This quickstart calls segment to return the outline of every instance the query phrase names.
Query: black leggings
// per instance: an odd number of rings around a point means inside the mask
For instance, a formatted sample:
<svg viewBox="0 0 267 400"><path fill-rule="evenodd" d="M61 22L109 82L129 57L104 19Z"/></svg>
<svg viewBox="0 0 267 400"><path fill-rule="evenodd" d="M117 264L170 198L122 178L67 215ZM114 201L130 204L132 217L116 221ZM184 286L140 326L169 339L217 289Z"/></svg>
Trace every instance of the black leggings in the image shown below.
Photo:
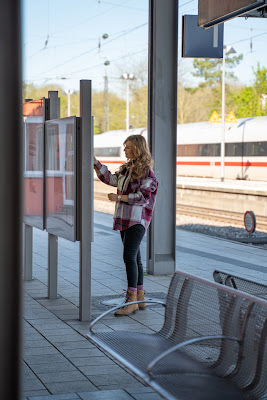
<svg viewBox="0 0 267 400"><path fill-rule="evenodd" d="M123 244L124 248L123 253L123 257L126 268L128 287L132 287L136 288L138 284L139 285L143 285L143 266L141 261L140 246L142 240L145 233L145 229L143 225L139 224L132 226L124 231L120 231L121 237Z"/></svg>

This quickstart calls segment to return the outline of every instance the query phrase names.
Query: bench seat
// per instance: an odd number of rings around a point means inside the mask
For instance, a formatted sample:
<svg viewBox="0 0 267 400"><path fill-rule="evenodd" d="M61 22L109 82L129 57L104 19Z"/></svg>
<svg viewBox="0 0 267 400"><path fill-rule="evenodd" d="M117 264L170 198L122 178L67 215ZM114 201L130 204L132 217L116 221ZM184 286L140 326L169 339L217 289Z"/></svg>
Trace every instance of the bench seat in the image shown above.
<svg viewBox="0 0 267 400"><path fill-rule="evenodd" d="M264 399L267 394L266 372L267 368L267 302L227 287L176 271L171 281L166 301L164 323L162 329L158 333L148 334L129 331L106 331L94 332L94 327L101 318L103 323L106 315L120 307L115 307L104 314L91 323L88 339L116 359L144 382L149 385L166 399L197 400L219 400ZM149 310L144 311L149 314Z"/></svg>

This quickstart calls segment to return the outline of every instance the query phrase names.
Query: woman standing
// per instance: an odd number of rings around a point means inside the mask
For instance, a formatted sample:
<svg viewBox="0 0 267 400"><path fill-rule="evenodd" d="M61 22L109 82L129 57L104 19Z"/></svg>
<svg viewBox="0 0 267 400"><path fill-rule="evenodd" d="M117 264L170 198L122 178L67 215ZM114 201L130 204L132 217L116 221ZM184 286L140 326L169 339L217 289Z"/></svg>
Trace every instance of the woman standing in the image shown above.
<svg viewBox="0 0 267 400"><path fill-rule="evenodd" d="M109 200L116 202L115 208L113 229L120 231L121 237L123 244L123 257L126 268L128 285L125 303L132 302L138 300L145 300L143 284L143 269L140 252L140 245L146 230L151 222L157 192L158 182L152 170L153 162L147 143L143 136L139 135L131 135L124 142L124 150L127 161L120 166L119 170L115 174L111 174L107 167L94 158L94 168L99 179L106 184L117 187L117 194L109 193L108 196ZM131 315L139 309L143 310L146 306L144 302L137 304L126 306L116 311L114 315L119 316Z"/></svg>

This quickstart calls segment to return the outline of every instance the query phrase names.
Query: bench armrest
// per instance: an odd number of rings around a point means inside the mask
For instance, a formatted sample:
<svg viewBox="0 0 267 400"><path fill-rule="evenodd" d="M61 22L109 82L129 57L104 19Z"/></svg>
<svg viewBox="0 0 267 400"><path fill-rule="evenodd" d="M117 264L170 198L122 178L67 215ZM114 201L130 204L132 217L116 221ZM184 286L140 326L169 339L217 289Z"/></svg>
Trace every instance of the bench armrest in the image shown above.
<svg viewBox="0 0 267 400"><path fill-rule="evenodd" d="M92 329L95 324L101 319L110 313L119 309L126 306L134 304L143 303L151 303L160 304L164 306L165 308L166 304L166 303L162 301L158 300L140 300L132 302L124 303L118 306L116 306L110 309L103 313L98 317L91 322L89 326L89 329L91 333L94 333Z"/></svg>
<svg viewBox="0 0 267 400"><path fill-rule="evenodd" d="M146 371L150 376L151 374L151 369L161 360L170 354L180 349L185 346L203 341L208 340L214 340L219 339L230 340L234 341L241 342L241 339L236 337L228 336L216 335L218 336L206 336L195 338L185 341L173 346L169 349L163 352L148 364Z"/></svg>

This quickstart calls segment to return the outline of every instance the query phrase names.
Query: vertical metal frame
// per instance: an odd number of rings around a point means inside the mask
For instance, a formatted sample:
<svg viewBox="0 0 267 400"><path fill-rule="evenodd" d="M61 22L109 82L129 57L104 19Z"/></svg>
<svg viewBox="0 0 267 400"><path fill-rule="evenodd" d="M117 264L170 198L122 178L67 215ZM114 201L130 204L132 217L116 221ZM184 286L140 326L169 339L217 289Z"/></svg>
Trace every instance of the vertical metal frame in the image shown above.
<svg viewBox="0 0 267 400"><path fill-rule="evenodd" d="M0 252L1 256L0 271L0 394L0 399L10 399L19 400L20 394L21 314L21 302L22 232L21 228L22 216L22 170L22 135L21 84L22 80L21 65L21 0L2 1L0 16L1 35L0 48L2 59L0 66L0 132L0 179L1 183L0 206Z"/></svg>
<svg viewBox="0 0 267 400"><path fill-rule="evenodd" d="M91 243L93 240L93 134L92 115L91 111L92 107L92 86L90 80L80 80L80 114L81 118L80 123L80 157L79 166L80 170L79 177L80 211L80 271L79 294L79 319L82 321L89 321L91 318Z"/></svg>
<svg viewBox="0 0 267 400"><path fill-rule="evenodd" d="M57 298L58 290L58 238L54 235L49 233L48 236L48 298L53 299ZM58 91L48 91L49 104L49 108L47 118L48 120L60 118L60 98L58 98ZM46 208L46 193L44 190L44 213ZM44 168L46 171L46 157L45 160L45 164ZM44 150L46 147L46 141L45 143ZM44 216L45 219L45 213Z"/></svg>
<svg viewBox="0 0 267 400"><path fill-rule="evenodd" d="M177 41L178 35L178 0L150 0L149 5L149 74L148 91L148 140L155 163L154 169L159 182L159 186L154 215L149 229L147 245L148 246L147 269L150 274L169 274L175 272L176 228L176 162L177 140L176 136L177 122L177 69L178 47Z"/></svg>

